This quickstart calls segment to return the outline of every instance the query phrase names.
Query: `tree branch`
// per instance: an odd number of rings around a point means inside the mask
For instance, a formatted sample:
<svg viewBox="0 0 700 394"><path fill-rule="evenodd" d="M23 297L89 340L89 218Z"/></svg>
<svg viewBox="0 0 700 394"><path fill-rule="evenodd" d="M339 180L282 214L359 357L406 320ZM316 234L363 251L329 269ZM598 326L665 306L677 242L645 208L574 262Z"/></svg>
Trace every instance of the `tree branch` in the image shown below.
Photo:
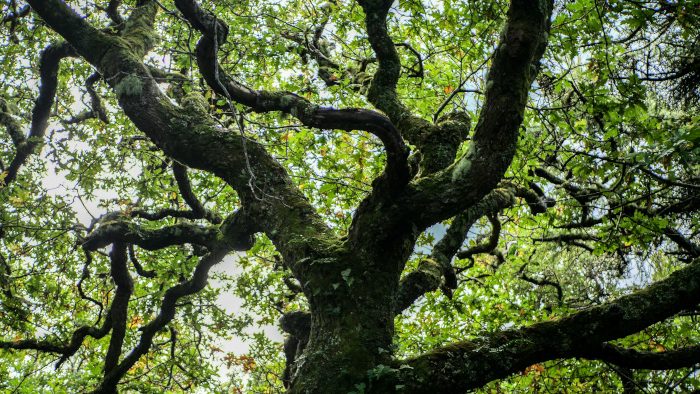
<svg viewBox="0 0 700 394"><path fill-rule="evenodd" d="M198 199L192 190L191 184L187 175L187 168L183 165L177 162L174 162L172 168L181 196L190 207L195 214L195 218L203 218L215 224L221 223L221 219L217 214L205 209L202 203Z"/></svg>
<svg viewBox="0 0 700 394"><path fill-rule="evenodd" d="M502 210L513 206L516 197L521 197L526 200L533 214L542 213L546 210L549 199L544 196L539 196L530 190L509 182L502 182L499 187L493 190L478 203L455 217L442 239L435 244L429 258L421 262L416 270L406 275L400 282L397 303L396 314L400 313L412 305L419 297L428 292L438 289L441 285L444 292L450 297L452 290L458 287L456 274L452 265L452 260L455 255L459 259L469 258L475 254L491 252L497 247L500 231L500 223L496 215ZM490 216L492 227L492 233L487 243L478 245L468 250L459 251L469 230L475 222L484 216Z"/></svg>
<svg viewBox="0 0 700 394"><path fill-rule="evenodd" d="M28 136L20 139L16 132L10 132L17 147L15 156L5 171L4 182L0 182L0 187L5 187L15 180L20 168L34 151L42 144L56 93L58 80L57 76L60 60L69 56L76 56L73 48L67 43L51 44L41 53L39 66L40 82L39 95L35 103L32 113L32 122Z"/></svg>
<svg viewBox="0 0 700 394"><path fill-rule="evenodd" d="M510 164L514 154L531 83L538 72L540 59L546 47L552 8L552 1L534 3L521 0L512 0L503 37L494 55L487 79L485 96L479 119L468 152L446 169L412 183L398 205L415 217L414 221L421 229L452 216L481 199L496 186Z"/></svg>
<svg viewBox="0 0 700 394"><path fill-rule="evenodd" d="M582 351L578 356L589 359L605 361L624 368L635 369L660 370L664 370L684 368L689 368L700 364L700 345L691 346L674 350L669 350L661 352L650 352L624 348L619 346L607 343L603 343L597 346L592 346Z"/></svg>
<svg viewBox="0 0 700 394"><path fill-rule="evenodd" d="M95 83L102 77L99 73L94 73L86 79L85 85L90 99L90 108L85 110L72 118L63 122L66 124L75 124L80 123L88 119L96 118L105 123L109 123L106 111L103 105L100 97L97 93L94 87Z"/></svg>
<svg viewBox="0 0 700 394"><path fill-rule="evenodd" d="M128 220L122 216L118 216L109 220L102 220L97 228L84 239L82 243L83 250L94 251L115 242L134 244L148 250L156 250L170 246L188 243L210 247L217 241L221 234L217 227L205 227L187 223L181 223L156 229L145 229Z"/></svg>
<svg viewBox="0 0 700 394"><path fill-rule="evenodd" d="M422 392L429 386L432 391L463 391L481 386L493 380L505 377L535 363L562 358L580 357L592 348L599 349L601 343L631 335L653 324L666 319L685 309L691 308L700 302L700 260L697 259L686 267L673 273L666 279L653 284L642 290L599 306L593 307L556 321L539 323L522 329L509 330L487 335L473 341L458 342L414 358L396 362L404 367L397 372L397 380L405 385L406 393ZM648 359L644 359L645 366L654 366ZM619 353L606 350L609 357Z"/></svg>
<svg viewBox="0 0 700 394"><path fill-rule="evenodd" d="M256 112L265 112L278 111L289 114L300 120L305 126L323 129L335 129L348 131L357 130L366 131L378 137L384 145L387 155L387 174L398 186L408 181L408 170L406 162L408 150L399 133L389 119L376 112L363 109L337 109L318 106L301 97L289 92L277 92L259 91L243 86L228 75L219 66L217 56L218 46L225 42L228 31L228 27L209 12L205 11L194 0L178 0L174 2L183 15L203 36L197 45L197 60L200 71L210 87L217 93L249 107Z"/></svg>
<svg viewBox="0 0 700 394"><path fill-rule="evenodd" d="M151 321L140 329L142 334L138 343L132 350L121 362L106 373L101 383L93 393L110 393L114 392L119 381L138 360L150 350L155 335L165 327L175 316L177 301L186 296L194 294L200 291L207 285L208 273L211 267L221 261L229 251L228 247L220 244L200 260L191 278L168 289L164 296L159 314Z"/></svg>
<svg viewBox="0 0 700 394"><path fill-rule="evenodd" d="M108 349L105 357L104 368L105 375L109 373L117 364L122 351L122 346L125 338L128 313L128 308L129 300L133 291L133 282L128 271L127 258L127 246L122 243L114 243L112 251L110 254L111 266L111 275L116 286L116 292L112 304L110 314L112 325L112 332Z"/></svg>
<svg viewBox="0 0 700 394"><path fill-rule="evenodd" d="M162 92L141 59L151 44L149 34L156 7L154 2L146 1L134 10L132 17L138 19L128 23L135 29L124 29L124 38L106 35L90 25L60 0L29 0L32 7L47 24L74 46L78 53L95 66L116 93L120 104L126 115L167 155L192 168L204 169L222 178L237 191L248 215L255 218L254 222L259 224L258 231L265 231L286 260L294 262L304 257L322 254L336 238L290 179L285 169L258 143L245 140L243 136L223 131L208 114L191 109L184 110L172 104Z"/></svg>

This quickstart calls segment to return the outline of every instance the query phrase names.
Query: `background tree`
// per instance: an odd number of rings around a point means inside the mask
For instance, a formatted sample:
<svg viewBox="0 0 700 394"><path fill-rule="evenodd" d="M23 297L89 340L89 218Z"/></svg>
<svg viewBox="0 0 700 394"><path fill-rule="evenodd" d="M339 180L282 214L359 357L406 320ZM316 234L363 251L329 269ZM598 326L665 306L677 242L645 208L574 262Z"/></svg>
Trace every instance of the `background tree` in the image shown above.
<svg viewBox="0 0 700 394"><path fill-rule="evenodd" d="M698 38L700 7L696 1L419 1L362 0L355 2L273 1L113 1L10 0L3 5L0 159L0 260L1 388L14 391L170 391L331 392L590 391L688 391L700 388L697 310L700 299L699 195ZM251 338L248 355L225 354L218 346L230 336ZM208 287L210 269L218 263L236 265L236 278L220 276L221 287ZM243 298L241 310L229 315L216 300L222 290ZM287 337L284 346L255 331L278 320ZM232 376L214 378L227 364ZM99 205L93 220L79 222Z"/></svg>

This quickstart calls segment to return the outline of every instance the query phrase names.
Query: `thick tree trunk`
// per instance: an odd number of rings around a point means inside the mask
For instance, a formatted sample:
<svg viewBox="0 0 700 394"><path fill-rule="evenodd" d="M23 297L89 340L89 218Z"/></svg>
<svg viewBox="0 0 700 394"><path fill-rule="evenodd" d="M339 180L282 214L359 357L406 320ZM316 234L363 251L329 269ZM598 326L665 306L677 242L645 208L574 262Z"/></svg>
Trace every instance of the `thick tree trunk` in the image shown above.
<svg viewBox="0 0 700 394"><path fill-rule="evenodd" d="M389 365L392 354L392 338L394 333L395 299L397 291L397 274L383 272L356 261L350 265L325 262L323 273L304 290L309 294L312 315L309 341L302 355L298 355L295 365L296 369L289 393L361 393L369 391L369 377L379 365Z"/></svg>
<svg viewBox="0 0 700 394"><path fill-rule="evenodd" d="M363 313L354 313L342 319L343 323L333 322L329 319L314 319L312 333L303 355L297 361L297 371L289 391L291 393L361 393L367 390L369 372L382 363L388 364L393 324L385 319Z"/></svg>

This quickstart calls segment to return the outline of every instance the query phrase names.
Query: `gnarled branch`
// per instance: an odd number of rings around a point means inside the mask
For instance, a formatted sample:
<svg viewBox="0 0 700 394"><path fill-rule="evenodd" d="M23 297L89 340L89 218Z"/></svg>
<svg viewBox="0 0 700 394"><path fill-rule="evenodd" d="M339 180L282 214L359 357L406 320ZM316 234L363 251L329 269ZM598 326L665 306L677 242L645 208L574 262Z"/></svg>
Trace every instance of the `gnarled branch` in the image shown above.
<svg viewBox="0 0 700 394"><path fill-rule="evenodd" d="M600 355L611 357L621 357L619 349L599 351L601 343L631 335L653 324L668 318L683 310L697 305L700 301L700 260L697 259L686 267L673 273L667 278L639 291L610 302L576 313L560 320L540 323L525 328L504 331L487 335L475 340L455 343L414 358L397 362L404 367L399 370L398 379L406 388L406 392L424 392L427 383L433 391L464 391L481 386L495 379L505 377L535 363L561 358L584 357L587 351L593 357L597 349ZM638 357L639 365L654 366L645 355ZM695 349L683 354L696 356ZM625 358L632 365L630 357Z"/></svg>

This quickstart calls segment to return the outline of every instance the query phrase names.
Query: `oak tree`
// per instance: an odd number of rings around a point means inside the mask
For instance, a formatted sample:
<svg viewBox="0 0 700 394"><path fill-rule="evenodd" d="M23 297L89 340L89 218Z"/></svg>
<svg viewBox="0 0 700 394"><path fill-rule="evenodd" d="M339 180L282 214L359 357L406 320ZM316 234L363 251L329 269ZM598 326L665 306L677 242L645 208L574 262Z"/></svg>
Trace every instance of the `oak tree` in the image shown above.
<svg viewBox="0 0 700 394"><path fill-rule="evenodd" d="M698 390L700 335L695 317L700 303L700 118L697 114L700 73L700 6L697 1L553 0L470 1L360 0L347 2L306 0L198 2L194 0L8 0L2 5L0 115L0 389L27 392L225 392L360 393L486 392ZM243 355L221 349L222 340L246 337L250 347ZM259 332L266 325L278 325L286 337L284 344ZM235 295L241 305L234 311L224 309L221 294Z"/></svg>

